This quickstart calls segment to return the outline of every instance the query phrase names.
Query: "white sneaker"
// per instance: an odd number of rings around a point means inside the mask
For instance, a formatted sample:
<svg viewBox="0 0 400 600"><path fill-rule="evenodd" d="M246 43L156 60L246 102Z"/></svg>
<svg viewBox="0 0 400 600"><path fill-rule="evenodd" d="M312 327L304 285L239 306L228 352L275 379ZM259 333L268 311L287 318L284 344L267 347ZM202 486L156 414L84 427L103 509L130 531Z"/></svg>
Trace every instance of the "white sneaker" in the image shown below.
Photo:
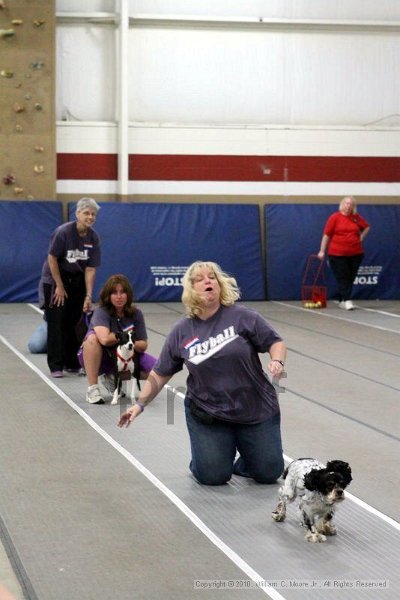
<svg viewBox="0 0 400 600"><path fill-rule="evenodd" d="M347 300L345 301L344 302L344 306L345 310L354 310L354 305L351 300Z"/></svg>
<svg viewBox="0 0 400 600"><path fill-rule="evenodd" d="M339 308L344 309L345 309L345 301L340 301L338 304Z"/></svg>
<svg viewBox="0 0 400 600"><path fill-rule="evenodd" d="M96 383L95 385L89 386L86 395L86 401L92 404L104 404L104 399L101 394L99 387Z"/></svg>

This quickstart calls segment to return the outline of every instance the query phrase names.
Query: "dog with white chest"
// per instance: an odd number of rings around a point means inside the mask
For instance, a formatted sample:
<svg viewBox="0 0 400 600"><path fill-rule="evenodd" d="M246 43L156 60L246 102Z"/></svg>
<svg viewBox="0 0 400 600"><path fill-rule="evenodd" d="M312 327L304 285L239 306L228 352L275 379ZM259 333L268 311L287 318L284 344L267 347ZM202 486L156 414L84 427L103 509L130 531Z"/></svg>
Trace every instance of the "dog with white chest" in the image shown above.
<svg viewBox="0 0 400 600"><path fill-rule="evenodd" d="M135 369L134 335L132 330L119 334L120 342L115 351L115 356L116 362L115 366L114 381L115 388L111 404L113 405L118 404L121 398L122 382L132 379ZM134 389L134 382L132 382L132 389Z"/></svg>
<svg viewBox="0 0 400 600"><path fill-rule="evenodd" d="M272 514L272 518L278 522L283 521L286 516L286 505L298 498L300 511L303 525L307 528L305 539L311 542L326 542L326 536L336 535L337 531L332 522L335 508L345 499L344 489L352 482L351 468L348 463L340 460L333 460L324 465L312 458L300 458L290 463L283 475L285 481L279 492L279 502Z"/></svg>

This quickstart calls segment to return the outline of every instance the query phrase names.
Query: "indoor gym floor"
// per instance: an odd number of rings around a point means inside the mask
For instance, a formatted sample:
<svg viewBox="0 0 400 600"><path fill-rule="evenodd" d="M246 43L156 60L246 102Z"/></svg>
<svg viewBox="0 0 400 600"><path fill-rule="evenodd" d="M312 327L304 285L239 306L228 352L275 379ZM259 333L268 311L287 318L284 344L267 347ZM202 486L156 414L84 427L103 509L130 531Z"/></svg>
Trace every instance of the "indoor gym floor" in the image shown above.
<svg viewBox="0 0 400 600"><path fill-rule="evenodd" d="M184 371L173 378L169 389L163 391L127 431L116 427L121 407L85 403L86 379L76 376L50 380L45 355L29 355L25 344L42 317L35 306L27 304L0 304L0 375L1 379L0 452L1 471L0 490L0 579L18 600L98 600L218 598L330 599L397 600L400 587L399 418L400 301L359 301L354 312L341 311L334 302L322 310L303 309L299 302L253 302L245 303L262 313L284 338L288 346L287 377L281 384L282 433L286 461L299 456L314 456L322 461L339 458L351 463L354 478L345 502L334 517L340 533L323 544L308 544L291 505L285 523L275 523L270 515L277 502L278 485L262 485L236 476L226 486L208 487L198 485L188 472L189 444L183 414ZM157 355L169 329L184 311L179 303L143 303L151 353Z"/></svg>

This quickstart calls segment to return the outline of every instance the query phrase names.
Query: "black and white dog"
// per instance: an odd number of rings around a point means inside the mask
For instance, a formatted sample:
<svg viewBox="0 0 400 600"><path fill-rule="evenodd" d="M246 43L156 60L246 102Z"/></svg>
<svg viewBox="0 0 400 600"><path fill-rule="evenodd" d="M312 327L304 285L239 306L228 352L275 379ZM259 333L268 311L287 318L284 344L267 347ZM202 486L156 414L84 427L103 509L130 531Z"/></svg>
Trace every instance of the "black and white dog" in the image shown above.
<svg viewBox="0 0 400 600"><path fill-rule="evenodd" d="M279 502L271 517L278 522L285 520L286 514L286 504L292 502L298 497L302 523L307 529L305 540L312 542L325 542L327 535L332 536L338 532L332 522L335 507L345 499L344 490L352 480L351 469L348 463L340 460L329 461L326 466L311 458L300 458L290 463L283 475L285 482L279 491Z"/></svg>
<svg viewBox="0 0 400 600"><path fill-rule="evenodd" d="M113 405L118 404L122 396L122 382L128 380L132 379L135 368L134 336L133 331L128 331L128 332L120 335L121 340L119 345L115 348L115 358L114 387L115 387L111 404ZM132 397L134 392L134 380L132 383Z"/></svg>

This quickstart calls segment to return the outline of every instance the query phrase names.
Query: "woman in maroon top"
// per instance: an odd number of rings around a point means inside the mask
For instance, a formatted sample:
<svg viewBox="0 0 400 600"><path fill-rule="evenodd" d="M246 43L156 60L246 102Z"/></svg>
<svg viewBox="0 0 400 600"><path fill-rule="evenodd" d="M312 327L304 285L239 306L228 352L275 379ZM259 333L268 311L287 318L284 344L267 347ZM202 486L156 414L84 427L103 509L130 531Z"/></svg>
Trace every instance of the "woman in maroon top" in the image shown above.
<svg viewBox="0 0 400 600"><path fill-rule="evenodd" d="M348 310L353 310L354 306L351 300L351 295L353 283L364 255L362 246L362 242L369 231L370 227L366 220L356 213L356 202L352 196L346 196L341 200L338 211L332 214L328 219L325 226L318 255L322 261L329 245L328 251L329 263L337 282L339 295L339 307Z"/></svg>

